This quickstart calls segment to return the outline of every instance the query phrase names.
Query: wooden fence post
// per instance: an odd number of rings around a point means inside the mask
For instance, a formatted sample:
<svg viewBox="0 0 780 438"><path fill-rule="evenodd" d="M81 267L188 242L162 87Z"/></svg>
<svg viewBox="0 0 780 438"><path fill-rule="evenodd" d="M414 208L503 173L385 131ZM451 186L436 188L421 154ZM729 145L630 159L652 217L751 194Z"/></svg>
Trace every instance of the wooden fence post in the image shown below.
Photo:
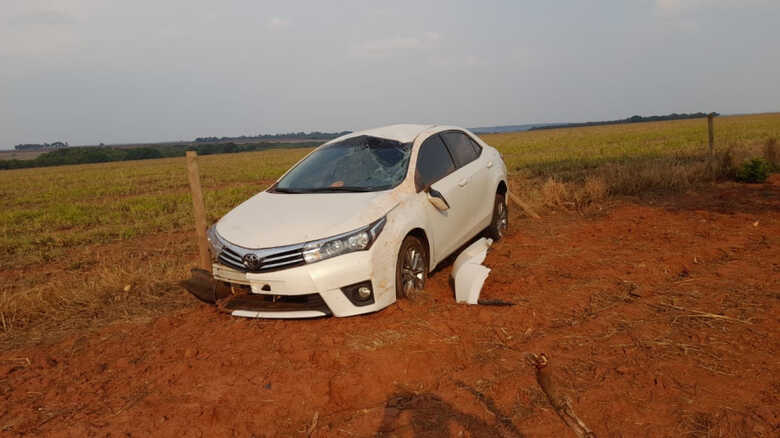
<svg viewBox="0 0 780 438"><path fill-rule="evenodd" d="M199 170L196 151L186 151L186 158L189 183L193 205L193 211L195 222L195 226L199 255L199 267L207 271L211 272L211 262L206 234L206 215L199 175Z"/></svg>
<svg viewBox="0 0 780 438"><path fill-rule="evenodd" d="M710 113L707 115L708 127L708 131L709 153L712 157L714 153L714 123L713 121L715 113Z"/></svg>

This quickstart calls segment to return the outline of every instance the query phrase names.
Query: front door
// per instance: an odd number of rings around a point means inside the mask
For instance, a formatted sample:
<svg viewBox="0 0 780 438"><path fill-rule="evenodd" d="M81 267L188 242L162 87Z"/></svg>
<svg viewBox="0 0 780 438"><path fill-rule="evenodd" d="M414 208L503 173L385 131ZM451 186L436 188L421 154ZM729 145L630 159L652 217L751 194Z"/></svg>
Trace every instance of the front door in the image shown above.
<svg viewBox="0 0 780 438"><path fill-rule="evenodd" d="M415 183L420 197L427 198L429 188L438 191L449 205L449 209L442 211L426 200L422 202L424 206L431 247L430 260L435 264L455 250L460 245L462 237L467 231L468 207L469 203L462 185L458 185L458 173L453 159L439 134L434 134L423 142L419 151L415 176Z"/></svg>

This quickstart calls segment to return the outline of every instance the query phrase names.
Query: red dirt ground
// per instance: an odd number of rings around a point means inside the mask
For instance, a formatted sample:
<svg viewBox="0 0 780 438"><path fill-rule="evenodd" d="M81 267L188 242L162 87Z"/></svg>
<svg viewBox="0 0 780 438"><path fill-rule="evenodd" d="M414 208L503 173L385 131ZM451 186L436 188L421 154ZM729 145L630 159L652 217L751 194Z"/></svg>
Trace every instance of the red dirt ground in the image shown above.
<svg viewBox="0 0 780 438"><path fill-rule="evenodd" d="M575 411L599 437L717 436L778 436L780 432L780 281L780 177L765 185L723 185L705 191L672 197L618 200L582 213L558 212L538 221L515 218L512 235L492 248L485 263L493 269L481 296L512 301L515 307L456 306L448 282L450 265L434 272L422 297L400 303L373 315L341 319L270 321L233 318L205 305L180 311L149 323L117 324L51 345L32 346L0 354L0 434L6 436L506 436L572 436L550 407L523 358L526 352L546 352L559 385L571 396Z"/></svg>

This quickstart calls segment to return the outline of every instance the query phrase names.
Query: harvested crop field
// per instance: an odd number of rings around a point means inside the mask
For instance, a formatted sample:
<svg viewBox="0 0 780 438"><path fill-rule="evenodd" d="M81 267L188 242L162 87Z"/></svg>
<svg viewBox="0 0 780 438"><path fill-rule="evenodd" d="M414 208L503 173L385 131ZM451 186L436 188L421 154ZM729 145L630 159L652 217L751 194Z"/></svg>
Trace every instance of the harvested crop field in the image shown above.
<svg viewBox="0 0 780 438"><path fill-rule="evenodd" d="M611 198L577 209L554 208L539 221L514 215L511 235L490 250L485 264L492 269L481 296L515 302L511 307L455 305L449 283L449 264L434 272L422 296L368 316L300 321L239 320L189 300L185 293L160 280L157 295L147 279L135 277L125 290L117 283L116 301L104 304L121 310L123 303L136 300L170 309L165 316L136 317L69 333L65 338L11 346L0 354L0 434L12 436L571 436L540 390L524 354L546 352L559 388L571 396L573 409L599 437L706 436L710 437L777 436L780 430L780 178L775 173L766 184L719 183L690 192ZM128 260L128 271L140 272L147 260L195 259L190 233L172 230L125 242L89 244L73 259ZM5 281L22 282L25 276L53 278L52 283L75 288L72 279L97 275L88 265L72 267L63 262L50 268L35 266L3 273ZM118 273L116 278L97 278L106 284L128 281ZM130 298L138 287L144 291L141 298Z"/></svg>

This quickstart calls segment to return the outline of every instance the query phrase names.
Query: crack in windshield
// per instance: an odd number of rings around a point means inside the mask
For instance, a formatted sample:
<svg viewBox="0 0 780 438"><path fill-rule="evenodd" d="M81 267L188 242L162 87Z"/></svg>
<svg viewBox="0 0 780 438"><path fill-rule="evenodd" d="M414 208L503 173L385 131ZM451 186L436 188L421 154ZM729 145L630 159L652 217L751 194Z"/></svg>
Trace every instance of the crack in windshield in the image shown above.
<svg viewBox="0 0 780 438"><path fill-rule="evenodd" d="M277 193L322 193L345 192L366 192L388 190L400 184L406 175L411 149L411 144L364 135L350 138L326 145L316 150L297 165L270 190Z"/></svg>

